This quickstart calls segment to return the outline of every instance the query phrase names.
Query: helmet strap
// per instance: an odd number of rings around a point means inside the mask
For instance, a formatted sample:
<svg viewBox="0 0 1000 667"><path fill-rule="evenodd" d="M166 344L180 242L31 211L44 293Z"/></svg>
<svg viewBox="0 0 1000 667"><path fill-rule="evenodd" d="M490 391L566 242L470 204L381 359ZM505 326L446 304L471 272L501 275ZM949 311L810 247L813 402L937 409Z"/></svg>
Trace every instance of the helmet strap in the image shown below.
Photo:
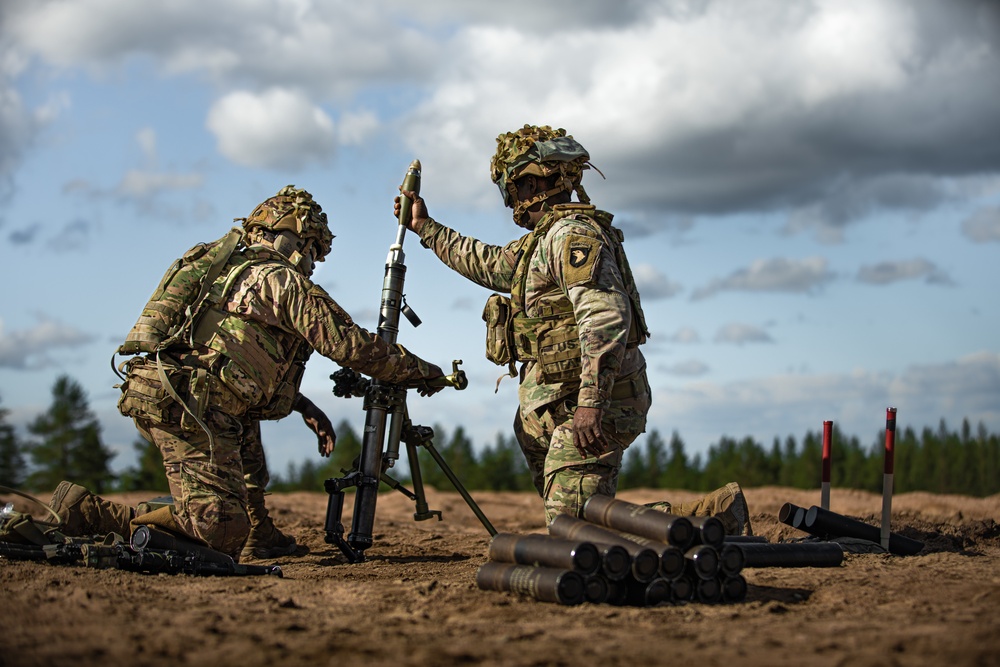
<svg viewBox="0 0 1000 667"><path fill-rule="evenodd" d="M550 197L568 190L561 184L557 184L555 187L540 193L529 199L518 201L513 212L513 221L520 226L531 229L521 221L531 208L540 202L544 202Z"/></svg>

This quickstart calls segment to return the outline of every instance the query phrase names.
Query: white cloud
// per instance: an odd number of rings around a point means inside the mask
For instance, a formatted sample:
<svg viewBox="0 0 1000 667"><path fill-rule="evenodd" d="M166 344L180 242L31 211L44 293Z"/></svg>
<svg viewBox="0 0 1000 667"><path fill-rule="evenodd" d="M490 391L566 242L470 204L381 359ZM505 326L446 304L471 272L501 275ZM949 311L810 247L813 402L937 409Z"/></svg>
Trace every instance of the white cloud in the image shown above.
<svg viewBox="0 0 1000 667"><path fill-rule="evenodd" d="M337 141L343 145L360 145L370 138L379 128L380 124L374 112L368 111L342 113L337 129Z"/></svg>
<svg viewBox="0 0 1000 667"><path fill-rule="evenodd" d="M813 292L833 279L833 273L827 270L827 260L821 257L812 257L799 260L779 258L756 260L749 267L738 269L725 278L712 280L709 284L694 291L691 298L697 300L710 297L721 291L783 292L802 293Z"/></svg>
<svg viewBox="0 0 1000 667"><path fill-rule="evenodd" d="M44 368L51 363L50 352L59 349L74 349L92 341L94 337L70 326L40 315L37 324L34 328L17 331L6 332L0 319L0 368L23 370Z"/></svg>
<svg viewBox="0 0 1000 667"><path fill-rule="evenodd" d="M203 181L203 175L195 173L166 173L133 169L126 172L114 189L115 194L126 199L146 200L163 191L190 190L199 188Z"/></svg>
<svg viewBox="0 0 1000 667"><path fill-rule="evenodd" d="M659 370L669 375L688 377L694 377L706 374L709 370L708 365L696 360L689 360L666 366L660 367Z"/></svg>
<svg viewBox="0 0 1000 667"><path fill-rule="evenodd" d="M753 325L738 323L730 323L720 328L715 335L713 341L719 343L730 343L738 345L742 345L748 343L773 343L774 339L767 332L760 328Z"/></svg>
<svg viewBox="0 0 1000 667"><path fill-rule="evenodd" d="M643 263L637 265L633 270L633 275L638 290L642 299L646 301L671 298L680 292L682 288L680 284L671 281L663 274L651 265Z"/></svg>
<svg viewBox="0 0 1000 667"><path fill-rule="evenodd" d="M961 229L963 234L972 241L979 243L1000 241L1000 207L988 207L980 210L970 217L963 221Z"/></svg>
<svg viewBox="0 0 1000 667"><path fill-rule="evenodd" d="M882 285L904 280L909 280L922 278L930 284L952 285L953 282L949 276L928 260L921 258L894 262L888 261L872 265L864 265L858 270L857 279L861 282L876 285Z"/></svg>
<svg viewBox="0 0 1000 667"><path fill-rule="evenodd" d="M610 181L589 181L605 206L648 212L663 220L691 215L792 208L789 231L811 230L824 240L838 240L846 226L880 209L928 210L955 199L963 181L1000 169L1000 148L989 129L1000 114L1000 32L995 29L998 7L986 2L948 3L899 0L816 0L810 3L717 1L713 2L511 2L507 6L531 10L532 22L518 20L516 10L497 12L454 0L427 0L415 18L393 1L219 0L209 13L195 0L147 5L115 0L42 0L5 7L5 32L20 63L32 56L52 66L100 71L122 66L137 54L152 60L162 76L192 75L210 82L219 92L208 121L223 154L243 165L288 168L292 162L278 146L290 140L307 161L326 159L337 142L360 143L374 127L392 126L429 168L454 173L437 188L443 198L495 206L496 196L486 185L486 165L497 134L529 122L564 126L583 142ZM368 114L345 111L363 93L366 104L381 97L388 84L403 84L398 95ZM302 133L272 125L283 94L299 98L285 101ZM956 187L943 187L938 177L951 177Z"/></svg>
<svg viewBox="0 0 1000 667"><path fill-rule="evenodd" d="M311 162L322 162L328 160L334 148L335 134L333 121L323 110L312 104L307 96L299 92L278 88L273 88L259 94L245 91L229 93L214 104L208 114L207 125L217 139L220 152L235 163L246 166L296 170Z"/></svg>
<svg viewBox="0 0 1000 667"><path fill-rule="evenodd" d="M680 344L687 344L700 342L700 336L695 329L688 327L682 327L667 338L668 341Z"/></svg>

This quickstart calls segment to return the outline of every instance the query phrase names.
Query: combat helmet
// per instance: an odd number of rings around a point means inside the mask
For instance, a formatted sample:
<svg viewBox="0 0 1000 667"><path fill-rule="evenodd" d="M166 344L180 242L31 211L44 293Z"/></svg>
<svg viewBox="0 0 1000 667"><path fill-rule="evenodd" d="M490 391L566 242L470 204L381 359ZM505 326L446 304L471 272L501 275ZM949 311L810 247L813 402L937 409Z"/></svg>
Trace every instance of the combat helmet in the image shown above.
<svg viewBox="0 0 1000 667"><path fill-rule="evenodd" d="M521 226L523 213L534 205L560 192L576 192L581 202L589 203L589 198L581 184L582 172L590 167L588 151L562 128L554 129L550 126L535 126L526 124L517 131L502 134L497 137L497 150L491 161L491 178L500 190L506 206L514 208L514 221ZM552 188L537 195L528 201L518 202L515 181L528 174L547 178L555 174L559 175Z"/></svg>
<svg viewBox="0 0 1000 667"><path fill-rule="evenodd" d="M287 185L274 196L269 198L257 206L248 218L243 219L243 226L246 232L251 235L263 229L276 234L286 231L292 232L302 240L314 242L317 250L314 261L322 261L330 251L334 236L329 230L327 214L323 212L321 207L306 190L296 188L292 185Z"/></svg>

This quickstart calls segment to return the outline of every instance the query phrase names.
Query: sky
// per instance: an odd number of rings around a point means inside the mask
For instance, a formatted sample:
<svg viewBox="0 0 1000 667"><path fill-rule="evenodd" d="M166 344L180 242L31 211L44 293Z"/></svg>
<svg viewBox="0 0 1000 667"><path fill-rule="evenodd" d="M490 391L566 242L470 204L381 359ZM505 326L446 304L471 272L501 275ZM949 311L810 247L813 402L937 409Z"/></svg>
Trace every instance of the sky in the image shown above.
<svg viewBox="0 0 1000 667"><path fill-rule="evenodd" d="M501 245L521 235L488 175L497 135L530 123L566 128L592 155L583 183L597 206L616 215L653 337L644 348L653 396L647 431L681 435L689 455L704 452L723 436L770 441L820 431L825 420L866 443L876 442L888 407L897 407L899 428L959 427L963 419L1000 431L1000 144L1000 3L974 0L721 0L508 0L502 4L458 1L226 0L140 3L123 0L35 0L0 4L0 360L0 405L19 432L50 405L54 380L66 373L84 387L117 471L134 464L135 428L117 412L112 356L169 264L197 242L214 240L287 183L309 190L329 215L335 246L313 277L363 326L375 330L386 256L397 231L391 204L411 160L422 161L422 193L432 216L467 235ZM470 388L408 399L412 420L447 433L461 425L479 448L511 435L517 385L485 359L481 310L490 293L447 269L410 234L404 241L407 301L423 322L417 329L401 322L398 342L445 369L460 358ZM361 399L336 398L329 377L338 365L314 354L302 388L336 423L346 419L360 433L364 420ZM313 436L295 415L263 428L272 473L317 455Z"/></svg>

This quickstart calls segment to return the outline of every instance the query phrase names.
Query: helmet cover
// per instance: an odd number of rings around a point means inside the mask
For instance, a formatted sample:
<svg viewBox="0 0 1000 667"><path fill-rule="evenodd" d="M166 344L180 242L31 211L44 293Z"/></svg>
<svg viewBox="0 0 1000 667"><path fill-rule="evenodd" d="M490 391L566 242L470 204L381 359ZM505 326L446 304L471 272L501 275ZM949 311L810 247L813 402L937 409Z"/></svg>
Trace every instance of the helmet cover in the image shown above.
<svg viewBox="0 0 1000 667"><path fill-rule="evenodd" d="M307 191L288 185L283 188L274 196L269 198L257 206L248 218L244 219L243 226L247 232L257 229L265 229L277 234L283 231L291 231L304 240L313 240L318 247L316 261L321 261L330 252L333 236L329 229L327 215Z"/></svg>
<svg viewBox="0 0 1000 667"><path fill-rule="evenodd" d="M589 152L562 128L554 129L550 126L525 125L516 131L497 136L497 150L490 163L492 181L497 184L507 206L514 206L517 200L515 180L527 175L534 175L546 178L554 174L559 174L554 189L545 195L550 196L555 192L576 190L584 204L590 201L581 185L582 171L589 168Z"/></svg>

